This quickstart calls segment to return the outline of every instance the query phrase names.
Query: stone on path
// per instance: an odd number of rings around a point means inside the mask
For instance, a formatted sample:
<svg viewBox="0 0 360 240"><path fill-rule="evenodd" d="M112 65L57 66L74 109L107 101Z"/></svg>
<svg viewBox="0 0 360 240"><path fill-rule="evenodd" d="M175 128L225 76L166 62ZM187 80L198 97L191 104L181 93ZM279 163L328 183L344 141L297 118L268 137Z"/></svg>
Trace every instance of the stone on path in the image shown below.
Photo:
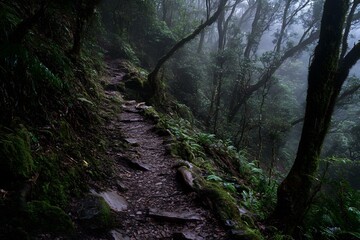
<svg viewBox="0 0 360 240"><path fill-rule="evenodd" d="M137 141L137 139L133 138L125 138L124 140L128 143L134 146L138 146L139 145Z"/></svg>
<svg viewBox="0 0 360 240"><path fill-rule="evenodd" d="M192 222L201 221L203 220L200 215L190 212L183 212L179 213L175 212L170 212L158 210L159 209L150 208L148 214L151 217L155 219L163 221L178 222Z"/></svg>
<svg viewBox="0 0 360 240"><path fill-rule="evenodd" d="M116 185L117 189L121 192L125 192L128 191L128 187L120 180L118 180L116 181Z"/></svg>
<svg viewBox="0 0 360 240"><path fill-rule="evenodd" d="M125 161L132 169L144 171L150 171L151 169L151 167L143 163L139 162L138 162L127 157L121 157L120 159Z"/></svg>
<svg viewBox="0 0 360 240"><path fill-rule="evenodd" d="M98 193L94 191L91 192L94 194L94 195L102 197L112 210L116 211L117 212L121 212L127 209L128 208L128 204L124 197L120 196L116 191L112 190L108 191Z"/></svg>
<svg viewBox="0 0 360 240"><path fill-rule="evenodd" d="M178 170L177 170L182 180L185 184L188 187L193 190L195 189L194 182L194 178L192 173L187 167L183 166L181 167L179 167Z"/></svg>

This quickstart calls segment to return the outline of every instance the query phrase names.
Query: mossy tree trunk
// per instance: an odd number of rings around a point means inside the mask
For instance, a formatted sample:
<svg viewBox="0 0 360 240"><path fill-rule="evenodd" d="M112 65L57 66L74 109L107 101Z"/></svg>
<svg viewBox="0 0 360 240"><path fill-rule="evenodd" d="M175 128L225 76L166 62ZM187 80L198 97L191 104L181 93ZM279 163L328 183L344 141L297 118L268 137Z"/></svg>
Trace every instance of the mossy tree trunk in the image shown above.
<svg viewBox="0 0 360 240"><path fill-rule="evenodd" d="M355 45L343 59L340 58L341 45L343 34L343 27L345 18L349 4L349 0L340 1L334 0L326 0L322 18L319 42L315 50L313 61L309 70L307 99L304 124L296 158L293 166L286 178L280 185L278 189L278 198L275 210L271 218L281 230L288 234L294 234L297 228L301 223L310 203L310 198L312 194L312 189L318 166L318 163L324 139L329 128L334 107L342 86L348 75L350 69L357 61L360 57L360 44Z"/></svg>
<svg viewBox="0 0 360 240"><path fill-rule="evenodd" d="M148 79L150 90L149 96L152 101L156 103L160 103L164 101L165 91L164 83L158 78L158 74L161 68L167 60L173 56L177 50L178 50L202 32L205 27L209 26L214 23L220 14L223 10L228 0L220 0L217 10L214 14L203 23L198 26L191 34L185 37L179 41L162 57L158 61L155 67L152 72L148 75Z"/></svg>

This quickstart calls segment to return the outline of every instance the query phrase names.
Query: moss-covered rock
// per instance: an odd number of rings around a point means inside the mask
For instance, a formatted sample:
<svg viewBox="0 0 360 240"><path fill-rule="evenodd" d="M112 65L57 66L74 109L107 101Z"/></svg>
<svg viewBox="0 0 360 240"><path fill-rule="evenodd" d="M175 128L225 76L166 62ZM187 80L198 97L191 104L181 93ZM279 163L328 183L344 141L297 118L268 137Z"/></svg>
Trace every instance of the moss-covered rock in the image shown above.
<svg viewBox="0 0 360 240"><path fill-rule="evenodd" d="M242 224L241 216L235 199L216 182L204 182L203 188L200 192L201 198L205 200L205 204L209 206L212 210L213 208L219 216L222 221L225 222L231 221L235 228L241 228Z"/></svg>
<svg viewBox="0 0 360 240"><path fill-rule="evenodd" d="M44 201L32 201L27 204L26 211L27 218L28 220L26 224L28 225L29 231L33 231L35 229L39 232L51 233L60 234L71 234L74 230L74 226L69 216L61 209L59 207L53 206L48 203Z"/></svg>
<svg viewBox="0 0 360 240"><path fill-rule="evenodd" d="M92 231L104 231L109 229L113 226L114 220L109 206L102 197L91 195L89 195L79 203L78 218L82 227L85 229Z"/></svg>

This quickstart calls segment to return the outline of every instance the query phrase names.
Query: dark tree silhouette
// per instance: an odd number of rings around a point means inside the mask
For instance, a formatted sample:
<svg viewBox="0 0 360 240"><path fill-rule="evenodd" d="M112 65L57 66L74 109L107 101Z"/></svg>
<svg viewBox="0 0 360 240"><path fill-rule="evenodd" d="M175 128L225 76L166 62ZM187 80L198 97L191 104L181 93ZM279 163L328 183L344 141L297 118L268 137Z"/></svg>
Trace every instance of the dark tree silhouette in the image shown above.
<svg viewBox="0 0 360 240"><path fill-rule="evenodd" d="M296 233L296 226L300 225L310 203L313 186L323 142L329 128L334 107L344 82L348 75L350 70L360 57L360 43L356 44L342 59L340 55L342 44L344 21L349 5L349 0L340 1L332 0L326 0L321 23L320 38L314 53L314 57L309 70L307 98L304 122L302 133L295 161L288 175L281 184L278 189L278 198L275 210L271 218L278 226L282 230L287 233L292 234Z"/></svg>

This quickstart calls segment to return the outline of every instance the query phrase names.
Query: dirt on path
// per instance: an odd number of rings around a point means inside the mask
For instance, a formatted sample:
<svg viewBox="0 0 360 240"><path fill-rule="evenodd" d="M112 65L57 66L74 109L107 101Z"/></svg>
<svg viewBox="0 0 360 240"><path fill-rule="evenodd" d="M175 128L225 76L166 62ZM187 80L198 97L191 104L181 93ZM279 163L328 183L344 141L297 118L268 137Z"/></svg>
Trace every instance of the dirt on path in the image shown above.
<svg viewBox="0 0 360 240"><path fill-rule="evenodd" d="M165 144L170 140L156 134L153 130L155 125L149 120L145 120L141 112L144 108L134 101L125 101L119 114L109 121L106 127L108 137L111 144L107 154L115 161L114 180L108 190L122 199L119 207L116 212L117 226L111 233L113 239L135 239L139 240L148 239L217 239L225 239L226 232L210 210L204 208L195 193L186 192L177 179L176 169L177 159L167 154L165 150ZM125 75L117 66L117 62L113 62L108 66L109 74L108 82L115 85ZM130 147L125 151L119 150L119 138L124 138ZM119 93L110 88L105 93L111 98Z"/></svg>

